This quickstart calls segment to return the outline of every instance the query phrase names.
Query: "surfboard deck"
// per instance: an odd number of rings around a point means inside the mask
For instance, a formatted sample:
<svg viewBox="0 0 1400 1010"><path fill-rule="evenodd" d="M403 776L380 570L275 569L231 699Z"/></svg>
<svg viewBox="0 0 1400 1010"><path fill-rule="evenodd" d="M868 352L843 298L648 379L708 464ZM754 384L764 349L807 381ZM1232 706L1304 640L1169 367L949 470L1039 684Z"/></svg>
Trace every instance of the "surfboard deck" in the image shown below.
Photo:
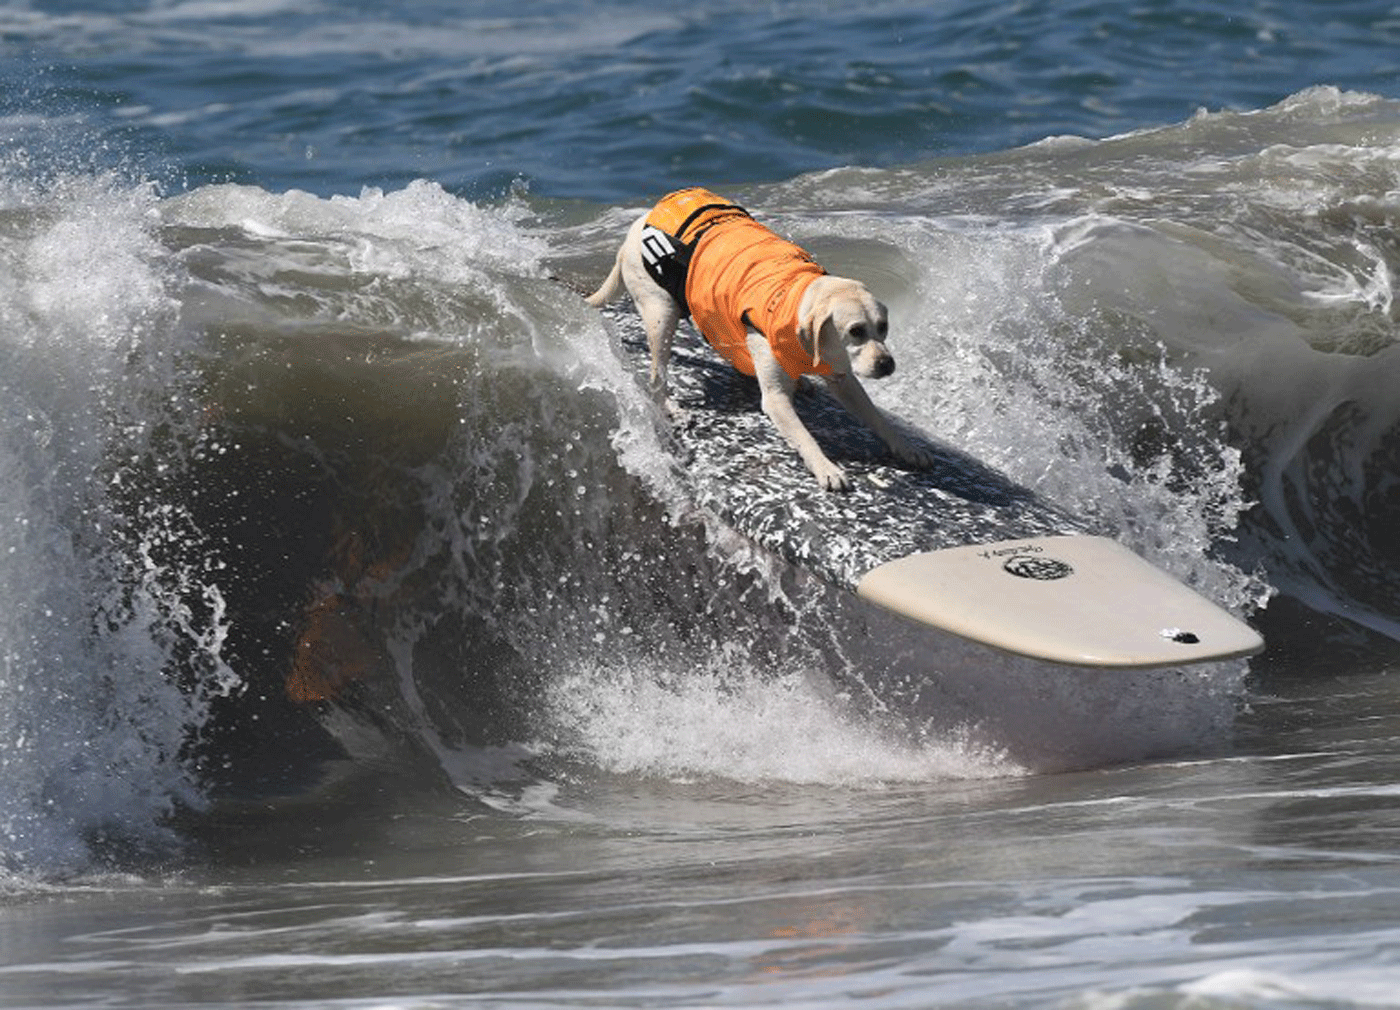
<svg viewBox="0 0 1400 1010"><path fill-rule="evenodd" d="M670 417L669 434L683 458L699 504L762 547L830 582L913 621L1016 654L1059 664L1133 668L1187 664L1246 656L1261 649L1264 641L1249 626L1070 513L963 452L909 432L934 451L935 466L916 472L899 463L876 436L848 414L816 381L805 381L795 398L797 412L829 457L846 470L853 489L842 494L823 490L761 410L758 384L718 358L687 323L678 330L669 370L671 398L678 410ZM621 356L645 385L650 360L644 334L634 313L610 313Z"/></svg>

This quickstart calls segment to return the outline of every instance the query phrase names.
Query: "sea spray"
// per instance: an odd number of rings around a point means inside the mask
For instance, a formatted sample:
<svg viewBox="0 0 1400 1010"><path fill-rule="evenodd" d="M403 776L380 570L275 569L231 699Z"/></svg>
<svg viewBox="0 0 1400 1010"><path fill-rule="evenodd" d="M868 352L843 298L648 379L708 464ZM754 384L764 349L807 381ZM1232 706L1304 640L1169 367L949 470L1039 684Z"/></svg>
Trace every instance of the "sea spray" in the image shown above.
<svg viewBox="0 0 1400 1010"><path fill-rule="evenodd" d="M0 448L0 491L5 513L0 555L0 741L0 850L10 872L45 875L89 869L92 859L172 844L165 820L176 805L197 806L202 801L187 749L210 696L236 689L238 678L219 655L226 618L217 573L206 568L194 529L180 508L141 491L139 474L180 411L182 391L173 362L182 339L172 284L151 226L158 198L151 187L100 176L60 176L45 184L7 177L0 314L4 321L0 405L5 420Z"/></svg>

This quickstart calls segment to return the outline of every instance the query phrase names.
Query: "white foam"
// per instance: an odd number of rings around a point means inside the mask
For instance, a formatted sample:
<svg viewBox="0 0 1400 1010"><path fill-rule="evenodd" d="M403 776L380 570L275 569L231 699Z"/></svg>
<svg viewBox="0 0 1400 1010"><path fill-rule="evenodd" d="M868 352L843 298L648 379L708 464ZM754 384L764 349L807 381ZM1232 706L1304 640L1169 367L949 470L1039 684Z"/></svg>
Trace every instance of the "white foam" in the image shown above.
<svg viewBox="0 0 1400 1010"><path fill-rule="evenodd" d="M298 190L274 194L253 186L211 185L165 201L158 210L164 224L212 228L239 228L255 236L274 238L295 236L299 242L326 241L328 252L340 251L352 272L380 274L393 277L426 276L449 280L476 276L472 269L493 264L526 275L537 273L547 245L516 223L524 211L482 207L451 195L436 183L418 180L395 192L366 187L358 196L319 197Z"/></svg>
<svg viewBox="0 0 1400 1010"><path fill-rule="evenodd" d="M774 781L842 786L875 786L882 783L995 777L1021 773L1021 769L999 754L953 733L926 743L886 736L875 725L846 713L821 681L798 672L766 675L737 653L714 655L697 669L668 671L643 663L593 667L556 680L549 689L549 711L568 747L610 772L676 779L712 777L744 782Z"/></svg>

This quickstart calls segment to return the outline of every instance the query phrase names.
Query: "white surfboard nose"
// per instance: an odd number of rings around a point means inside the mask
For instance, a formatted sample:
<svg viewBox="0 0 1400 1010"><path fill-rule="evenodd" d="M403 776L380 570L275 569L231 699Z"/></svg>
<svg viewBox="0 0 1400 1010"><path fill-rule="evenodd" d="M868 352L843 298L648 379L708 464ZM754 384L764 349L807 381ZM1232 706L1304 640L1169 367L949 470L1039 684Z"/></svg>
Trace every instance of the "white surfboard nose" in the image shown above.
<svg viewBox="0 0 1400 1010"><path fill-rule="evenodd" d="M880 565L863 576L855 587L858 595L913 620L1010 652L1051 662L1078 666L1127 667L1169 666L1249 656L1263 648L1263 640L1252 628L1110 538L1086 535L1064 535L966 546L915 554Z"/></svg>

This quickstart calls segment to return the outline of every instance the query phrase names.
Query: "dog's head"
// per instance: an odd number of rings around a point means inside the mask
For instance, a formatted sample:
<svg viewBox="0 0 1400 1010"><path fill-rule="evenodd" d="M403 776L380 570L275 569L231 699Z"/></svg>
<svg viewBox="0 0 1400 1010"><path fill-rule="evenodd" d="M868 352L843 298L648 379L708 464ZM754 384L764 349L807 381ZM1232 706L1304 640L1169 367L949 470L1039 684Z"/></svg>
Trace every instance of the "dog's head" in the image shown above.
<svg viewBox="0 0 1400 1010"><path fill-rule="evenodd" d="M888 314L885 306L873 297L861 282L825 274L813 281L804 295L799 313L798 333L804 345L812 351L814 365L825 361L837 375L853 372L862 378L884 378L895 371L895 361L885 345L888 329Z"/></svg>

